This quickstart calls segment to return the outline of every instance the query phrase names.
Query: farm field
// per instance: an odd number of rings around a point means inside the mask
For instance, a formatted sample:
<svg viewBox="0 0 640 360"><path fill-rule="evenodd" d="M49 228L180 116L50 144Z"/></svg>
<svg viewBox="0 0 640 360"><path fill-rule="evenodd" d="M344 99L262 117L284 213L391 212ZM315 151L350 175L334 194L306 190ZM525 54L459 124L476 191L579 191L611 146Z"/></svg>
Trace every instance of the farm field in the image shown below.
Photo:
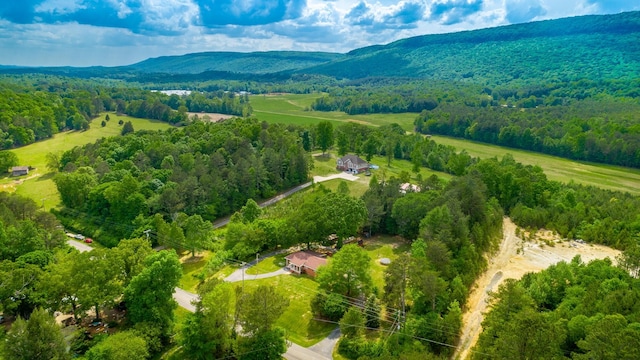
<svg viewBox="0 0 640 360"><path fill-rule="evenodd" d="M548 179L567 183L571 181L585 185L589 185L611 190L627 192L634 194L640 194L640 170L609 165L578 162L554 156L474 142L465 140L440 136L432 136L431 138L438 143L452 146L459 150L465 150L473 157L487 158L496 157L500 158L507 153L512 154L515 160L526 165L538 165L543 169Z"/></svg>
<svg viewBox="0 0 640 360"><path fill-rule="evenodd" d="M289 124L309 125L318 123L320 121L331 121L336 124L347 122L354 122L372 126L379 126L393 123L397 123L404 129L411 132L413 128L413 121L417 117L418 113L380 114L351 115L341 112L330 112L306 111L317 97L321 97L321 94L279 94L277 95L255 95L250 97L251 105L253 109L253 115L259 119L269 122L279 122Z"/></svg>
<svg viewBox="0 0 640 360"><path fill-rule="evenodd" d="M162 130L172 127L167 123L154 120L135 118L108 112L110 118L105 127L101 127L101 123L107 113L103 113L99 117L92 120L90 129L85 131L69 131L57 134L52 138L12 150L17 156L21 165L26 165L36 168L29 175L17 178L5 177L0 179L0 190L16 192L24 196L30 197L47 209L58 206L60 199L51 174L47 174L46 163L46 155L51 152L60 154L75 147L94 142L101 138L120 135L122 126L118 124L119 120L131 121L135 131L140 130Z"/></svg>
<svg viewBox="0 0 640 360"><path fill-rule="evenodd" d="M548 155L465 140L434 135L430 138L443 145L450 145L461 151L466 150L471 156L483 158L496 157L500 158L507 153L512 154L515 160L527 165L538 165L542 168L549 179L566 183L572 181L585 185L589 185L611 190L629 192L635 194L640 194L640 170L616 166L579 162ZM270 122L280 122L307 125L326 120L332 121L336 124L352 121L371 126L378 126L396 122L409 132L413 130L413 122L417 113L350 115L340 112L304 111L320 94L279 94L277 95L255 95L251 97L251 102L256 118ZM314 162L318 168L313 170L314 175L326 175L327 167L322 165L322 160ZM387 161L380 156L372 160L376 164L381 165ZM410 164L405 170L410 171Z"/></svg>

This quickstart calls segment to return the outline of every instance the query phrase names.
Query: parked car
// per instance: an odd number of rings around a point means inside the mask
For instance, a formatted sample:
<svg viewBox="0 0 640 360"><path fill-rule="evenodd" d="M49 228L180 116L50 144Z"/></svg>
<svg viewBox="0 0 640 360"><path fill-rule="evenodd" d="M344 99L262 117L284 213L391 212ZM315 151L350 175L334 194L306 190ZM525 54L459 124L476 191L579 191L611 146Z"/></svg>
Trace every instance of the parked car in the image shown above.
<svg viewBox="0 0 640 360"><path fill-rule="evenodd" d="M81 234L75 234L75 239L81 240L85 240L85 236L84 236Z"/></svg>
<svg viewBox="0 0 640 360"><path fill-rule="evenodd" d="M92 238L88 238L88 237L84 239L84 242L87 243L91 243L93 242Z"/></svg>

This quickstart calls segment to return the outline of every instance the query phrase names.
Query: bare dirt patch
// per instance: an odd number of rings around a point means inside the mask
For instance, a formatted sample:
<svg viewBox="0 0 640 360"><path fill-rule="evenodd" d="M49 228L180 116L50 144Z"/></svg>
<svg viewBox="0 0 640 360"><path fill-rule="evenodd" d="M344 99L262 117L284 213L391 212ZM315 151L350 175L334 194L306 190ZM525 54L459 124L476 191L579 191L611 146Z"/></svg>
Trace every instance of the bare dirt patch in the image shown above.
<svg viewBox="0 0 640 360"><path fill-rule="evenodd" d="M477 280L466 304L466 310L463 316L463 327L458 349L452 358L466 359L469 355L469 351L475 344L482 330L481 324L488 306L488 293L497 291L500 284L506 279L519 279L527 273L541 271L561 261L569 262L575 255L580 255L583 261L587 262L608 257L614 260L621 252L605 246L587 244L561 239L553 232L544 230L538 232L532 236L523 232L521 233L525 238L529 237L534 240L526 241L516 235L517 227L509 218L505 218L503 224L503 238L498 252L490 257L487 271Z"/></svg>
<svg viewBox="0 0 640 360"><path fill-rule="evenodd" d="M212 122L217 122L221 121L235 117L234 115L223 114L219 113L202 113L188 112L189 119L192 119L197 116L200 120Z"/></svg>

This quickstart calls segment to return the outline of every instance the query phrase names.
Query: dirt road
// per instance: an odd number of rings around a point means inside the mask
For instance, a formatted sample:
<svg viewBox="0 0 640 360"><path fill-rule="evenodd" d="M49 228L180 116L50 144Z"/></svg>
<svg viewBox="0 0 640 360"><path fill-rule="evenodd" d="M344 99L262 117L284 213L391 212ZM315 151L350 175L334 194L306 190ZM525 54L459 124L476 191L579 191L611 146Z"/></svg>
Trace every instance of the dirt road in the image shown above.
<svg viewBox="0 0 640 360"><path fill-rule="evenodd" d="M584 244L573 241L562 241L550 231L543 231L536 233L535 238L546 241L550 246L541 241L524 241L516 235L516 226L508 217L503 220L503 239L500 245L499 251L490 258L487 271L477 280L467 302L467 309L463 316L463 327L458 349L452 358L466 359L469 355L469 351L475 344L482 330L483 313L487 311L488 292L497 290L500 284L507 278L519 279L526 273L540 271L561 261L569 261L576 255L580 255L584 262L608 257L613 260L621 252L604 246Z"/></svg>

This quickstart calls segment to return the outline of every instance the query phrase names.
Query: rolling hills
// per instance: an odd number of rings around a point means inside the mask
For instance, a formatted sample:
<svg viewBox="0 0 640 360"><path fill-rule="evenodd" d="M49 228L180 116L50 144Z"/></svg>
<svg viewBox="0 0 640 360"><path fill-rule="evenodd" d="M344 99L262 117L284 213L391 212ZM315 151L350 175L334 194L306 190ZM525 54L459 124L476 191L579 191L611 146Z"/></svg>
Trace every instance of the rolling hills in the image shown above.
<svg viewBox="0 0 640 360"><path fill-rule="evenodd" d="M359 79L371 77L425 79L477 84L485 86L498 86L512 84L519 86L534 84L568 82L586 79L593 81L619 80L626 81L640 78L640 12L627 12L613 15L594 15L535 22L453 33L412 37L384 45L377 45L353 50L347 54L285 51L241 53L227 52L207 52L149 59L129 66L109 68L100 67L84 68L0 68L0 73L16 73L35 72L84 77L89 76L119 78L139 82L154 82L161 77L148 75L155 74L171 74L189 82L189 75L202 74L205 79L237 79L243 81L251 74L259 75L258 81L269 81L269 74L277 75L278 80L302 74L314 74L343 79Z"/></svg>

